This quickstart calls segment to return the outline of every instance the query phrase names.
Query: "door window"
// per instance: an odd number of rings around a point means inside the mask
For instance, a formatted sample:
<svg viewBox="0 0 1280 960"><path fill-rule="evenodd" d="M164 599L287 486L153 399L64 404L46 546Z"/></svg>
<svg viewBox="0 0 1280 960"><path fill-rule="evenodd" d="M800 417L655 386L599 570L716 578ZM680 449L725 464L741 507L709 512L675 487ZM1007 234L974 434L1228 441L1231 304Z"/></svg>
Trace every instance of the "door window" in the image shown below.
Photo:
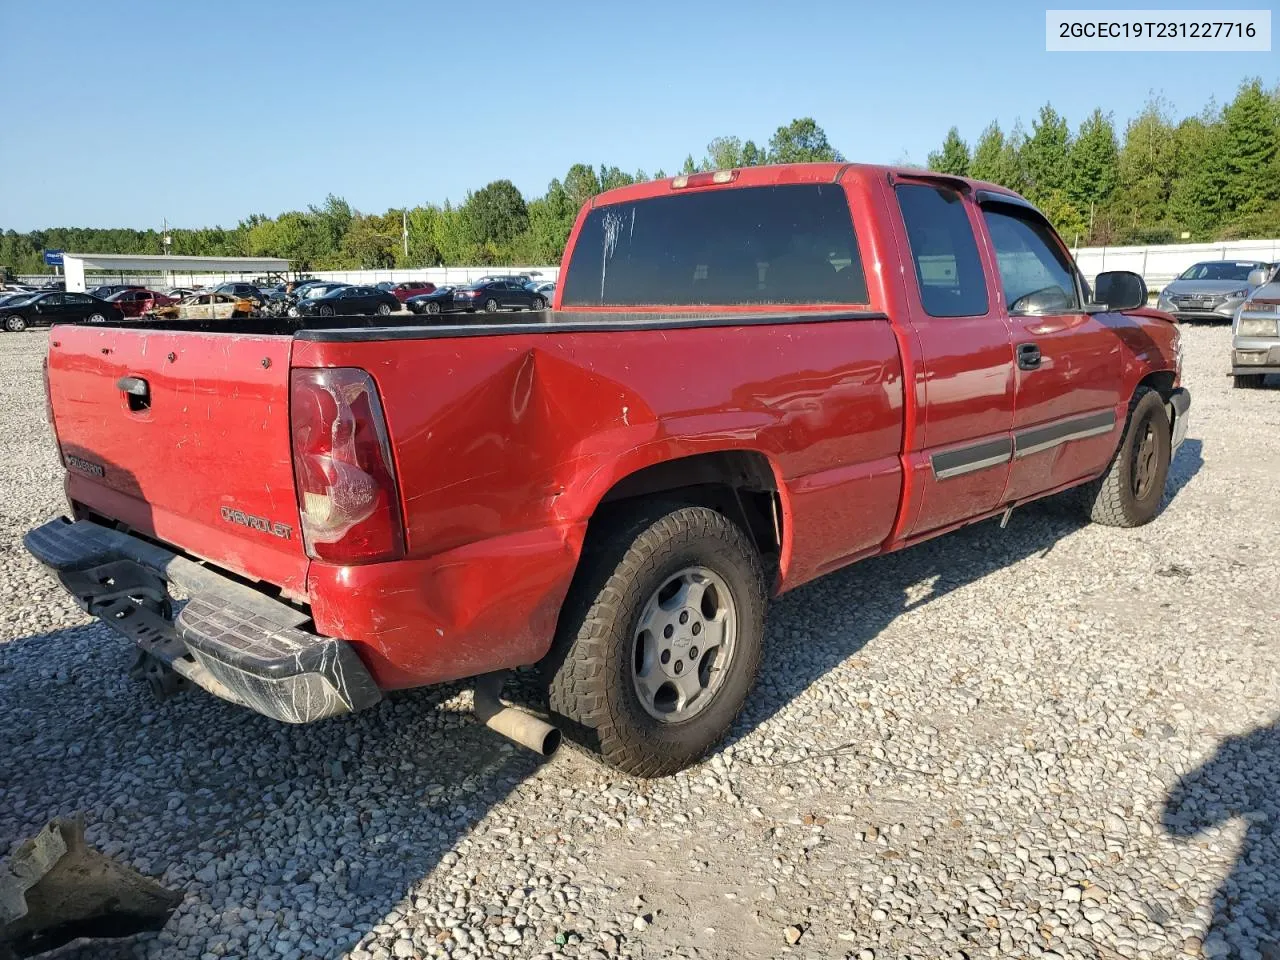
<svg viewBox="0 0 1280 960"><path fill-rule="evenodd" d="M901 184L895 190L906 228L924 310L931 317L960 317L985 315L988 310L987 287L972 227L965 204L956 191L940 186L920 184Z"/></svg>
<svg viewBox="0 0 1280 960"><path fill-rule="evenodd" d="M1032 316L1072 312L1080 309L1074 268L1067 254L1046 222L1033 214L1002 205L984 206L983 213L996 255L1008 312L1012 315Z"/></svg>

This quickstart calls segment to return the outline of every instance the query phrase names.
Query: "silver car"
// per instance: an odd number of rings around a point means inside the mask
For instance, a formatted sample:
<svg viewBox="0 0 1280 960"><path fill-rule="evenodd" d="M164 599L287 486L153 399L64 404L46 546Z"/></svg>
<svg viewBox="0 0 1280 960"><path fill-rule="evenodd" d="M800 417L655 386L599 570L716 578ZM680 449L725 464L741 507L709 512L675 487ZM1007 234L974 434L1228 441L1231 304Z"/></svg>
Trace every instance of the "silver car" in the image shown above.
<svg viewBox="0 0 1280 960"><path fill-rule="evenodd" d="M1257 271L1250 279L1256 281L1255 288L1238 311L1233 323L1232 364L1233 383L1236 388L1254 388L1263 386L1267 374L1280 374L1280 264L1273 264L1268 271Z"/></svg>
<svg viewBox="0 0 1280 960"><path fill-rule="evenodd" d="M1259 270L1267 271L1270 266L1267 262L1225 260L1196 263L1162 290L1157 304L1158 308L1175 315L1180 321L1199 321L1232 322L1241 303L1248 298L1250 291L1257 284L1249 284L1250 275Z"/></svg>

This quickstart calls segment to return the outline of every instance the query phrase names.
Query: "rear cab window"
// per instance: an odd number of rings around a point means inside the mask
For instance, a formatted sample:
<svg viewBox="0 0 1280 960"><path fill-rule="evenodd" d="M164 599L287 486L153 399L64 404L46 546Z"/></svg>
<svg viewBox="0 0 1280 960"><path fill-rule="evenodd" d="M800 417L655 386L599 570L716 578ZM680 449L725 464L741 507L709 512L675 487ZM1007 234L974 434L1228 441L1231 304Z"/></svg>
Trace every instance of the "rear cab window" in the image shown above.
<svg viewBox="0 0 1280 960"><path fill-rule="evenodd" d="M839 184L791 184L787 185L716 189L651 197L594 208L587 214L575 243L563 286L562 307L831 304L867 305L867 284L845 192Z"/></svg>
<svg viewBox="0 0 1280 960"><path fill-rule="evenodd" d="M895 191L905 226L923 308L929 316L937 318L981 316L987 314L989 305L986 280L967 208L959 193L945 186L922 184L898 184Z"/></svg>

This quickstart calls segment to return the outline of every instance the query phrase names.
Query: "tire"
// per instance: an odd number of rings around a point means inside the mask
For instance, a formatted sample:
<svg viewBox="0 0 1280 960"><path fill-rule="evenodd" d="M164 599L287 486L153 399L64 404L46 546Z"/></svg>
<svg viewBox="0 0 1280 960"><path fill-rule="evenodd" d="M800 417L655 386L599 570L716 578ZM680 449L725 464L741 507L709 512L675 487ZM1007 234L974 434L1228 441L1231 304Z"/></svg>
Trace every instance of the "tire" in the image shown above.
<svg viewBox="0 0 1280 960"><path fill-rule="evenodd" d="M381 316L387 316L392 312L390 306L384 302L377 305L377 314Z"/></svg>
<svg viewBox="0 0 1280 960"><path fill-rule="evenodd" d="M96 312L86 318L88 323L106 323L106 317L102 313Z"/></svg>
<svg viewBox="0 0 1280 960"><path fill-rule="evenodd" d="M1157 515L1163 495L1171 458L1171 426L1162 398L1156 390L1140 386L1131 400L1125 428L1118 448L1104 474L1081 489L1092 520L1105 525L1126 528L1141 526L1151 521Z"/></svg>
<svg viewBox="0 0 1280 960"><path fill-rule="evenodd" d="M27 327L27 322L21 315L12 315L5 318L4 323L4 327L6 331L15 333L24 331Z"/></svg>
<svg viewBox="0 0 1280 960"><path fill-rule="evenodd" d="M740 710L760 670L767 588L759 557L747 535L724 515L705 507L654 501L590 534L575 579L562 610L555 643L541 666L552 716L569 739L600 756L610 766L639 777L667 776L699 760L722 739ZM684 681L709 675L704 692L690 702L697 709L674 709L664 715L654 711L658 699L642 700L639 653L651 675L670 687L656 672L657 657L648 655L641 624L647 611L656 611L661 589L694 571L705 571L718 581L716 600L728 611L702 633L707 644L718 621L722 641L700 655L691 649L697 638L686 632L669 641L690 658ZM694 613L693 633L703 614L688 606L673 617ZM667 674L682 669L676 660L663 660Z"/></svg>
<svg viewBox="0 0 1280 960"><path fill-rule="evenodd" d="M498 309L498 305L496 300L489 298L484 305L484 311L487 313L495 313Z"/></svg>
<svg viewBox="0 0 1280 960"><path fill-rule="evenodd" d="M535 297L530 309L533 311L541 311L546 309L546 301L541 297Z"/></svg>
<svg viewBox="0 0 1280 960"><path fill-rule="evenodd" d="M334 307L327 305L322 305L319 309L320 316L327 317L333 317L335 314Z"/></svg>
<svg viewBox="0 0 1280 960"><path fill-rule="evenodd" d="M1239 374L1233 376L1233 389L1259 389L1265 387L1265 374Z"/></svg>
<svg viewBox="0 0 1280 960"><path fill-rule="evenodd" d="M428 302L425 308L425 312L432 315L438 315L441 311L441 305L437 302Z"/></svg>

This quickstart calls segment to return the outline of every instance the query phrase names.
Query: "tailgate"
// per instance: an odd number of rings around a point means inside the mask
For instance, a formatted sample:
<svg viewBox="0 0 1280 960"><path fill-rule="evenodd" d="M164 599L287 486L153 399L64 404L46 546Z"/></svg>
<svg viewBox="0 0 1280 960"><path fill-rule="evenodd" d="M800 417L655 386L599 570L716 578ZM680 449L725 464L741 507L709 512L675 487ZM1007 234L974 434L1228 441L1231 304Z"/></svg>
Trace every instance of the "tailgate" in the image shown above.
<svg viewBox="0 0 1280 960"><path fill-rule="evenodd" d="M289 399L291 337L59 325L50 334L49 379L53 416L68 477L68 496L99 513L244 576L281 586L287 594L304 598L308 562L301 539L291 458Z"/></svg>

